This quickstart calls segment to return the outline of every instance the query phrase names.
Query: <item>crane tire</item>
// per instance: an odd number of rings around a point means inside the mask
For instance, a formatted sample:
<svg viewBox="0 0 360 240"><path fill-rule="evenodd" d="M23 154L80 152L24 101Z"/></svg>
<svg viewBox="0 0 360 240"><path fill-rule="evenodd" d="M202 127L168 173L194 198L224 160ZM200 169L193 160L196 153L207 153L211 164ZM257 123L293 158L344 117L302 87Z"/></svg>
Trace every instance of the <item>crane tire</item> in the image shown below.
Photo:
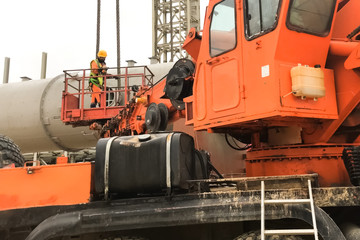
<svg viewBox="0 0 360 240"><path fill-rule="evenodd" d="M115 237L114 240L147 240L146 238L134 236L122 236L118 237Z"/></svg>
<svg viewBox="0 0 360 240"><path fill-rule="evenodd" d="M261 236L260 231L253 231L242 234L234 239L235 240L261 240ZM266 240L303 240L303 238L299 236L292 236L294 235L289 236L277 235L272 235L274 236L270 236L266 237Z"/></svg>
<svg viewBox="0 0 360 240"><path fill-rule="evenodd" d="M0 135L0 168L7 165L14 163L16 167L22 167L24 164L25 160L18 146L9 138L3 135Z"/></svg>

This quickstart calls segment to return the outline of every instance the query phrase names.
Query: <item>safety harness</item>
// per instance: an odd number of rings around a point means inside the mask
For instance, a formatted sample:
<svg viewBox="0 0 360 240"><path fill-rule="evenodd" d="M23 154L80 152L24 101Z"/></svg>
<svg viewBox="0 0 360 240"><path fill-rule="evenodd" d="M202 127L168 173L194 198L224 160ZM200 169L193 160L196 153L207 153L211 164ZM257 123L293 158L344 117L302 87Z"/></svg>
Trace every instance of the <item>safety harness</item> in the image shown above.
<svg viewBox="0 0 360 240"><path fill-rule="evenodd" d="M98 75L96 74L92 71L90 73L91 78L89 78L89 84L93 84L99 87L103 85L103 77L98 76L102 74L101 68L102 70L102 65L99 61L98 59L97 59L90 61L90 68L92 68L92 62L95 61L96 65L97 63L98 71Z"/></svg>

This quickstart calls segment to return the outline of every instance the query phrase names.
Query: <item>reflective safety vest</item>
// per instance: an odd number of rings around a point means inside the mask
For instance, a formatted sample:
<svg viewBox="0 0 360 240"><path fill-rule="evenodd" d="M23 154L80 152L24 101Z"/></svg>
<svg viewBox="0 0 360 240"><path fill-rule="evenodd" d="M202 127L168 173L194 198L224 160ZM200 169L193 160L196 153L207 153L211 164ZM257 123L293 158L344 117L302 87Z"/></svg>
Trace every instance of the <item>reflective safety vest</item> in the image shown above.
<svg viewBox="0 0 360 240"><path fill-rule="evenodd" d="M100 77L102 74L100 70L102 68L102 64L97 60L99 59L95 59L90 62L90 68L93 70L91 70L90 74L91 78L89 78L89 83L91 83L99 87L102 86L103 86L103 77ZM97 65L98 69L98 74L97 74L92 71L97 69L92 69L92 64L92 63L94 60Z"/></svg>

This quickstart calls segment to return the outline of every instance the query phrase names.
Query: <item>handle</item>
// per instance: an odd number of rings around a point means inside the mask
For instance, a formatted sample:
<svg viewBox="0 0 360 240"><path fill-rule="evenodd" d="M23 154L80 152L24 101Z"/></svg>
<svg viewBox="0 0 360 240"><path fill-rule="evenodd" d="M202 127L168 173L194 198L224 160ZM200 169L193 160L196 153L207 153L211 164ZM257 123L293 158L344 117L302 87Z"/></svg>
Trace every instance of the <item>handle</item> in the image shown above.
<svg viewBox="0 0 360 240"><path fill-rule="evenodd" d="M221 61L229 59L229 57L216 57L211 59L210 59L206 61L207 64L212 65L220 62Z"/></svg>

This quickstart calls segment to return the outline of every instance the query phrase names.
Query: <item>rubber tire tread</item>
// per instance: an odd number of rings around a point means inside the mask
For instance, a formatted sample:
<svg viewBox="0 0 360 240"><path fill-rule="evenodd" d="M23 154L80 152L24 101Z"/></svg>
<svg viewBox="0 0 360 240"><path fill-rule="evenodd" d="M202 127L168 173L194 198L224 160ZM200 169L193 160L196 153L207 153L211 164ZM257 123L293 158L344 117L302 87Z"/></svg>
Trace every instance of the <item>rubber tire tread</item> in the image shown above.
<svg viewBox="0 0 360 240"><path fill-rule="evenodd" d="M20 148L9 138L3 135L0 135L0 154L1 152L0 159L1 163L0 166L8 165L9 164L14 163L16 167L22 167L24 164L25 160L22 154L21 153Z"/></svg>
<svg viewBox="0 0 360 240"><path fill-rule="evenodd" d="M233 240L261 240L261 236L260 231L253 231L242 234ZM268 240L303 240L303 238L299 236L292 236L294 235L288 236L279 235L275 235L273 236L266 236L265 239Z"/></svg>
<svg viewBox="0 0 360 240"><path fill-rule="evenodd" d="M140 237L132 236L121 236L119 237L115 237L114 240L146 240L148 239Z"/></svg>

